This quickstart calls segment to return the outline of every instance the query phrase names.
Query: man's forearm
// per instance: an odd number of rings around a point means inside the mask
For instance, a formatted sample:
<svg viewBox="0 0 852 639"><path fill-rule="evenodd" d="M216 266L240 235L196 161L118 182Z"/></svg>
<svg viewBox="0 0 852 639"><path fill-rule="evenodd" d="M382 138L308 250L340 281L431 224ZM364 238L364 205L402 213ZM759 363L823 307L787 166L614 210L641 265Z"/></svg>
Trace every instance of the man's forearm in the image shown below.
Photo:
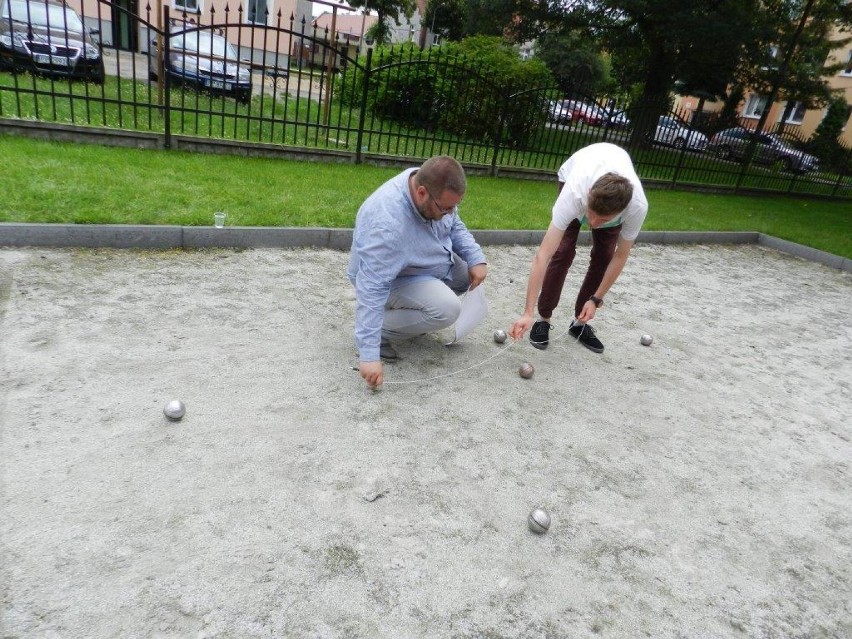
<svg viewBox="0 0 852 639"><path fill-rule="evenodd" d="M537 253L534 258L528 283L524 310L524 314L532 315L535 310L538 298L543 282L546 264L542 263L541 256Z"/></svg>
<svg viewBox="0 0 852 639"><path fill-rule="evenodd" d="M608 292L620 275L626 263L629 251L621 255L617 253L608 265L601 282L595 293L595 297L603 298Z"/></svg>

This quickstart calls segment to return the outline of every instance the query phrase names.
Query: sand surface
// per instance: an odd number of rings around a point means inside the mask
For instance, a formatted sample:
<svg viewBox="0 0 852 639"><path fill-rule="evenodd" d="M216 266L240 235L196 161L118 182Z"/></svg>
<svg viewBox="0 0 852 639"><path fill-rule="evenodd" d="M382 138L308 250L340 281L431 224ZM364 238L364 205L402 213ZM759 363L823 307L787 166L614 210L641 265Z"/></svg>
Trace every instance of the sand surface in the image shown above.
<svg viewBox="0 0 852 639"><path fill-rule="evenodd" d="M594 324L607 350L596 356L568 338L566 312L555 315L554 342L543 352L526 343L495 345L492 331L510 326L521 307L532 246L488 248L490 316L458 345L448 348L449 331L398 345L404 360L387 368L384 389L371 393L353 370L353 294L344 274L348 254L326 250L226 250L146 252L111 250L0 250L0 529L1 637L555 638L560 637L852 637L852 276L753 246L638 247ZM553 526L544 536L529 532L525 517L537 505L550 511ZM188 411L181 422L166 422L161 409L172 398L184 400ZM569 309L587 258L581 248L562 308ZM537 368L530 381L516 374L525 359ZM656 338L649 348L639 344L643 332Z"/></svg>

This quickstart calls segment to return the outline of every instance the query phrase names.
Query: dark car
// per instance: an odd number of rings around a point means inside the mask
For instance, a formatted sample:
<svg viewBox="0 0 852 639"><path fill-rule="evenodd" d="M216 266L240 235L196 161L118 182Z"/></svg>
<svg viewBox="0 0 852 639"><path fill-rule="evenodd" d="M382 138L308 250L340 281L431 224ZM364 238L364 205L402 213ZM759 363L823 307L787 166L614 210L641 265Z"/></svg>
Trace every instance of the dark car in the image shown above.
<svg viewBox="0 0 852 639"><path fill-rule="evenodd" d="M89 80L99 83L104 81L104 67L101 49L92 37L98 30L84 28L84 24L80 17L73 9L54 0L0 0L0 68L15 72L24 71Z"/></svg>
<svg viewBox="0 0 852 639"><path fill-rule="evenodd" d="M611 112L607 110L603 110L606 117L604 124L604 126L613 128L626 129L630 127L631 123L630 119L625 111L619 111Z"/></svg>
<svg viewBox="0 0 852 639"><path fill-rule="evenodd" d="M571 122L572 116L571 112L563 105L565 101L559 100L561 101L551 101L549 104L549 111L548 109L549 119L553 122L559 124L568 124Z"/></svg>
<svg viewBox="0 0 852 639"><path fill-rule="evenodd" d="M687 150L699 152L703 151L708 145L708 139L703 133L692 129L684 122L676 118L664 115L659 117L657 125L653 133L648 135L654 143L673 147L679 150Z"/></svg>
<svg viewBox="0 0 852 639"><path fill-rule="evenodd" d="M741 159L745 156L751 139L755 140L753 160L757 162L768 164L778 164L783 170L803 173L819 169L819 159L794 147L774 134L757 133L741 127L735 127L718 132L712 137L710 146L718 157L722 159Z"/></svg>
<svg viewBox="0 0 852 639"><path fill-rule="evenodd" d="M183 24L172 27L169 39L169 59L163 61L165 71L173 82L180 83L200 91L231 96L242 102L246 103L250 102L252 90L251 67L250 62L239 58L236 48L221 35L211 32L208 28L200 29L194 25ZM157 79L159 72L159 55L151 55L149 74L151 79Z"/></svg>

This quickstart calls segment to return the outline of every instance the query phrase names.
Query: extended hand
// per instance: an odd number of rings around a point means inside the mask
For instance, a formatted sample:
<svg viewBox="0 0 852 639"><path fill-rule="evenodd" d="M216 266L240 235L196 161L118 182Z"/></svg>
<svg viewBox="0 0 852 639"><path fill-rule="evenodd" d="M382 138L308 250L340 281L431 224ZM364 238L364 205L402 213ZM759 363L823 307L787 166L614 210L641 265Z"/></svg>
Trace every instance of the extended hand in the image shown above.
<svg viewBox="0 0 852 639"><path fill-rule="evenodd" d="M523 315L510 327L509 334L515 340L521 339L529 328L532 323L532 316L528 315Z"/></svg>
<svg viewBox="0 0 852 639"><path fill-rule="evenodd" d="M582 323L586 323L594 318L596 313L597 307L593 301L589 300L584 305L579 316L577 318L578 322Z"/></svg>
<svg viewBox="0 0 852 639"><path fill-rule="evenodd" d="M474 266L469 269L469 282L470 280L469 290L471 290L483 282L487 275L487 265L483 263Z"/></svg>
<svg viewBox="0 0 852 639"><path fill-rule="evenodd" d="M361 376L366 382L371 389L376 390L383 382L383 366L381 361L376 361L374 362L361 362L359 366L359 371Z"/></svg>

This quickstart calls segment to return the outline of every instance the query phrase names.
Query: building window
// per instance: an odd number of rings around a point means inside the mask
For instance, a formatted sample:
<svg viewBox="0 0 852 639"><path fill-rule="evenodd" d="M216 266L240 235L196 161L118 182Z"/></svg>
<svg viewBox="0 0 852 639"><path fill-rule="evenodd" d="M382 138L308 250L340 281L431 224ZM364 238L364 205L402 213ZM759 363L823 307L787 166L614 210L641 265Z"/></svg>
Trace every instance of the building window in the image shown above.
<svg viewBox="0 0 852 639"><path fill-rule="evenodd" d="M751 94L748 99L743 113L744 117L759 118L768 105L767 101L767 97L756 94Z"/></svg>
<svg viewBox="0 0 852 639"><path fill-rule="evenodd" d="M200 4L201 0L174 0L174 10L181 11L189 13L200 13L201 9Z"/></svg>
<svg viewBox="0 0 852 639"><path fill-rule="evenodd" d="M806 110L805 106L801 101L796 101L785 122L785 123L790 124L801 124L805 114Z"/></svg>
<svg viewBox="0 0 852 639"><path fill-rule="evenodd" d="M247 6L248 10L247 19L250 23L266 25L267 19L267 0L248 0Z"/></svg>
<svg viewBox="0 0 852 639"><path fill-rule="evenodd" d="M845 68L841 71L841 75L852 76L852 50L850 50L847 62Z"/></svg>

